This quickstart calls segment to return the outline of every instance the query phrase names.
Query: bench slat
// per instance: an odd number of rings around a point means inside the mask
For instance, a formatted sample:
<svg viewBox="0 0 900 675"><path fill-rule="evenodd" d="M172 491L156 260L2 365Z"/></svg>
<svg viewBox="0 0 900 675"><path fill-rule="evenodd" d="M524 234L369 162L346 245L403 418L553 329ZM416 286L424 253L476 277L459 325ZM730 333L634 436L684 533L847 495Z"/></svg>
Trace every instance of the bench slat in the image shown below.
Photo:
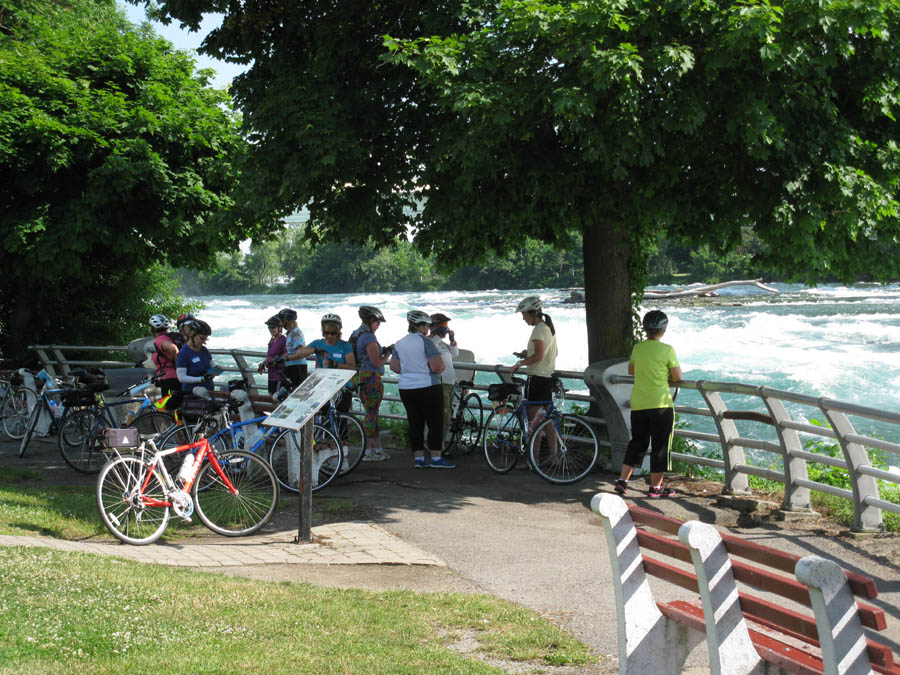
<svg viewBox="0 0 900 675"><path fill-rule="evenodd" d="M767 661L783 667L791 672L806 675L821 675L825 667L821 659L809 653L786 644L760 632L749 628L748 632L754 645L762 658ZM705 631L705 626L702 607L693 604L685 601L674 601L666 603L656 603L661 612L668 617L695 629Z"/></svg>
<svg viewBox="0 0 900 675"><path fill-rule="evenodd" d="M741 539L732 535L720 533L727 551L731 554L792 574L795 566L800 557L783 551L779 551L763 545ZM632 505L629 509L633 522L650 527L677 536L679 529L685 522L675 518L663 515L645 508ZM870 599L877 597L877 590L874 579L852 572L844 570L851 589L855 595Z"/></svg>
<svg viewBox="0 0 900 675"><path fill-rule="evenodd" d="M655 576L685 589L699 593L699 588L697 579L694 574L655 559L644 556L643 561L645 573Z"/></svg>

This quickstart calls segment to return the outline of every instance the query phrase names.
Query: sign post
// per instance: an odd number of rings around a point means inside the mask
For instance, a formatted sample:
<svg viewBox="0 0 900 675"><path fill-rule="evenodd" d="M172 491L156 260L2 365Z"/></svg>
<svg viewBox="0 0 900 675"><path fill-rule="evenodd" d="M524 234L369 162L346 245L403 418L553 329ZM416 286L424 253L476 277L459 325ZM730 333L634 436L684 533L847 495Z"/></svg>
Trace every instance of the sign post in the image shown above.
<svg viewBox="0 0 900 675"><path fill-rule="evenodd" d="M261 424L289 429L295 431L302 430L299 449L296 442L296 434L290 434L288 443L289 459L289 466L299 464L299 483L298 542L309 543L311 539L312 479L314 443L314 416L356 373L351 370L318 368L277 407Z"/></svg>

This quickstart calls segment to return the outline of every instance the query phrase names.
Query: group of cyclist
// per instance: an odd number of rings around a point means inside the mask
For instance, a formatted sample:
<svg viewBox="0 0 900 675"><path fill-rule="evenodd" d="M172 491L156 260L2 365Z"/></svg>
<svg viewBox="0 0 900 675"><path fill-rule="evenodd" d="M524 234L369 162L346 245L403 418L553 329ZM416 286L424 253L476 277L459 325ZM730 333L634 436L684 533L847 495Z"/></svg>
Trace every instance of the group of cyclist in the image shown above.
<svg viewBox="0 0 900 675"><path fill-rule="evenodd" d="M361 323L345 341L342 336L343 321L336 313L326 313L320 320L322 337L307 343L297 323L297 312L287 307L265 321L269 334L266 357L258 368L259 373L267 372L269 393L274 395L281 387L291 391L307 377L307 359L314 358L317 368L340 368L357 372L336 402L337 409L346 413L352 404L351 389L356 388L365 411L363 427L367 443L362 461L382 461L390 458L382 443L379 413L384 394L383 379L386 365L399 375L398 387L409 423L408 437L415 467L454 468L456 464L442 456L444 438L449 424L455 375L453 361L460 354L454 331L449 328L450 317L442 313L429 314L418 309L407 312L408 333L394 345L382 346L375 335L386 320L379 307L361 306L358 311ZM168 332L169 320L158 313L149 319L154 338L156 377L163 395L175 392L190 392L197 385L211 389L217 371L212 357L205 344L212 332L209 324L190 314L182 314L176 321L177 332ZM527 366L529 375L528 396L529 400L549 400L557 351L555 333L551 318L543 313L540 297L530 296L519 303L517 310L533 330L526 349L512 371ZM534 417L539 407L529 407L529 417Z"/></svg>

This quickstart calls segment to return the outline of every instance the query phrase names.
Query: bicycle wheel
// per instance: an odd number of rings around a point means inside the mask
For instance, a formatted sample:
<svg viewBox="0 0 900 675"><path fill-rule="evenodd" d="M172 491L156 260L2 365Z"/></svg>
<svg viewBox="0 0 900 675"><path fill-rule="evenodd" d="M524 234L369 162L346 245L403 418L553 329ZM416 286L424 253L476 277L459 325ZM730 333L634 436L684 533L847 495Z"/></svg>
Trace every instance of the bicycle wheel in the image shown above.
<svg viewBox="0 0 900 675"><path fill-rule="evenodd" d="M81 473L90 474L99 472L107 460L106 448L102 444L102 432L107 426L102 419L98 419L98 412L90 408L85 408L67 416L66 420L60 430L58 442L60 452L65 462L72 468Z"/></svg>
<svg viewBox="0 0 900 675"><path fill-rule="evenodd" d="M586 421L577 416L564 414L560 415L554 414L540 425L533 434L530 444L530 456L532 465L541 477L552 483L561 484L572 484L585 477L593 468L598 458L598 442L594 431Z"/></svg>
<svg viewBox="0 0 900 675"><path fill-rule="evenodd" d="M29 416L30 409L35 406L37 399L36 393L28 387L20 386L9 392L8 396L4 400L2 410L2 425L5 433L13 440L21 440L24 436Z"/></svg>
<svg viewBox="0 0 900 675"><path fill-rule="evenodd" d="M192 489L192 495L198 517L212 531L227 536L239 536L251 534L264 526L272 517L276 509L279 495L278 481L270 465L256 454L240 451L228 451L216 455L223 473L235 488L233 493L209 461L205 462L196 479ZM201 491L197 488L202 484L206 486Z"/></svg>
<svg viewBox="0 0 900 675"><path fill-rule="evenodd" d="M28 417L25 430L19 449L19 458L23 457L27 448L36 429L41 412L46 406L43 399L39 399L33 407ZM51 414L48 409L47 414Z"/></svg>
<svg viewBox="0 0 900 675"><path fill-rule="evenodd" d="M170 430L175 424L174 417L170 414L158 411L151 411L138 416L128 426L137 429L140 440L146 440L157 437L164 432Z"/></svg>
<svg viewBox="0 0 900 675"><path fill-rule="evenodd" d="M286 430L278 436L272 444L269 451L269 462L281 487L292 492L300 492L302 433ZM323 427L315 424L313 434L314 439L313 456L313 493L327 486L338 475L342 462L342 455L341 445L333 434ZM293 433L294 442L289 441Z"/></svg>
<svg viewBox="0 0 900 675"><path fill-rule="evenodd" d="M483 445L486 461L495 472L503 474L509 472L516 464L524 448L522 430L517 414L512 411L499 415L495 412L489 416L484 428L483 437Z"/></svg>
<svg viewBox="0 0 900 675"><path fill-rule="evenodd" d="M475 393L470 393L461 401L456 415L451 421L451 436L447 447L447 451L456 451L462 454L469 454L478 446L480 441L484 410L480 397Z"/></svg>
<svg viewBox="0 0 900 675"><path fill-rule="evenodd" d="M338 413L335 420L336 426L335 435L340 439L343 453L343 458L338 476L343 476L356 468L363 458L365 447L365 437L362 425L354 416L343 413Z"/></svg>
<svg viewBox="0 0 900 675"><path fill-rule="evenodd" d="M97 504L103 523L116 538L125 543L137 545L145 545L157 541L166 528L171 514L168 506L150 506L147 502L167 503L168 498L160 476L155 472L148 476L148 468L136 457L126 456L108 462L102 469L98 478L96 493Z"/></svg>

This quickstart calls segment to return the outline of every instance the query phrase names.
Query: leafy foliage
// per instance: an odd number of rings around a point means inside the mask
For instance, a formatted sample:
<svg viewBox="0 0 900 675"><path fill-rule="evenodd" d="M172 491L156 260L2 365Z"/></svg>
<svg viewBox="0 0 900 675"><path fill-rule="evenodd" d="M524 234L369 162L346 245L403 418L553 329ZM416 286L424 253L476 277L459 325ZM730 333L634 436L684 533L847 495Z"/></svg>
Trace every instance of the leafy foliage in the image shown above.
<svg viewBox="0 0 900 675"><path fill-rule="evenodd" d="M0 44L0 244L0 297L0 332L6 333L13 351L21 354L27 342L51 339L107 341L124 337L136 326L135 314L147 314L147 302L171 302L154 264L203 265L221 248L234 248L252 229L235 213L233 192L239 174L235 166L245 148L226 93L208 87L208 74L194 71L193 59L153 34L148 27L134 28L111 0L59 0L52 2L5 0L1 6L4 30Z"/></svg>
<svg viewBox="0 0 900 675"><path fill-rule="evenodd" d="M583 284L580 248L576 239L571 248L559 250L536 240L524 239L516 250L480 265L469 265L444 275L435 256L425 256L405 237L388 247L378 248L371 240L362 245L347 243L324 243L313 247L303 230L292 230L261 246L254 245L247 256L219 254L213 267L205 271L180 270L181 288L188 294L237 294L275 292L320 293L411 291L574 286ZM257 276L254 270L261 255L271 256L268 269L280 272L278 283Z"/></svg>
<svg viewBox="0 0 900 675"><path fill-rule="evenodd" d="M790 3L605 0L565 3L519 0L430 3L395 0L335 4L311 0L262 4L221 3L214 0L161 0L159 12L197 27L204 12L224 12L221 26L206 39L205 51L253 65L233 85L253 147L246 184L248 198L287 211L308 206L316 237L388 244L412 228L417 246L446 265L468 263L475 253L485 259L514 248L526 236L558 245L574 232L583 233L590 359L625 355L632 339L632 290L639 301L647 272L648 250L662 232L677 240L706 245L717 255L739 244L743 227L753 226L766 247L766 261L793 279L814 282L826 275L848 280L863 272L882 280L896 275L900 258L897 190L900 168L896 131L900 85L900 54L892 45L900 25L900 5L895 1L802 0Z"/></svg>

